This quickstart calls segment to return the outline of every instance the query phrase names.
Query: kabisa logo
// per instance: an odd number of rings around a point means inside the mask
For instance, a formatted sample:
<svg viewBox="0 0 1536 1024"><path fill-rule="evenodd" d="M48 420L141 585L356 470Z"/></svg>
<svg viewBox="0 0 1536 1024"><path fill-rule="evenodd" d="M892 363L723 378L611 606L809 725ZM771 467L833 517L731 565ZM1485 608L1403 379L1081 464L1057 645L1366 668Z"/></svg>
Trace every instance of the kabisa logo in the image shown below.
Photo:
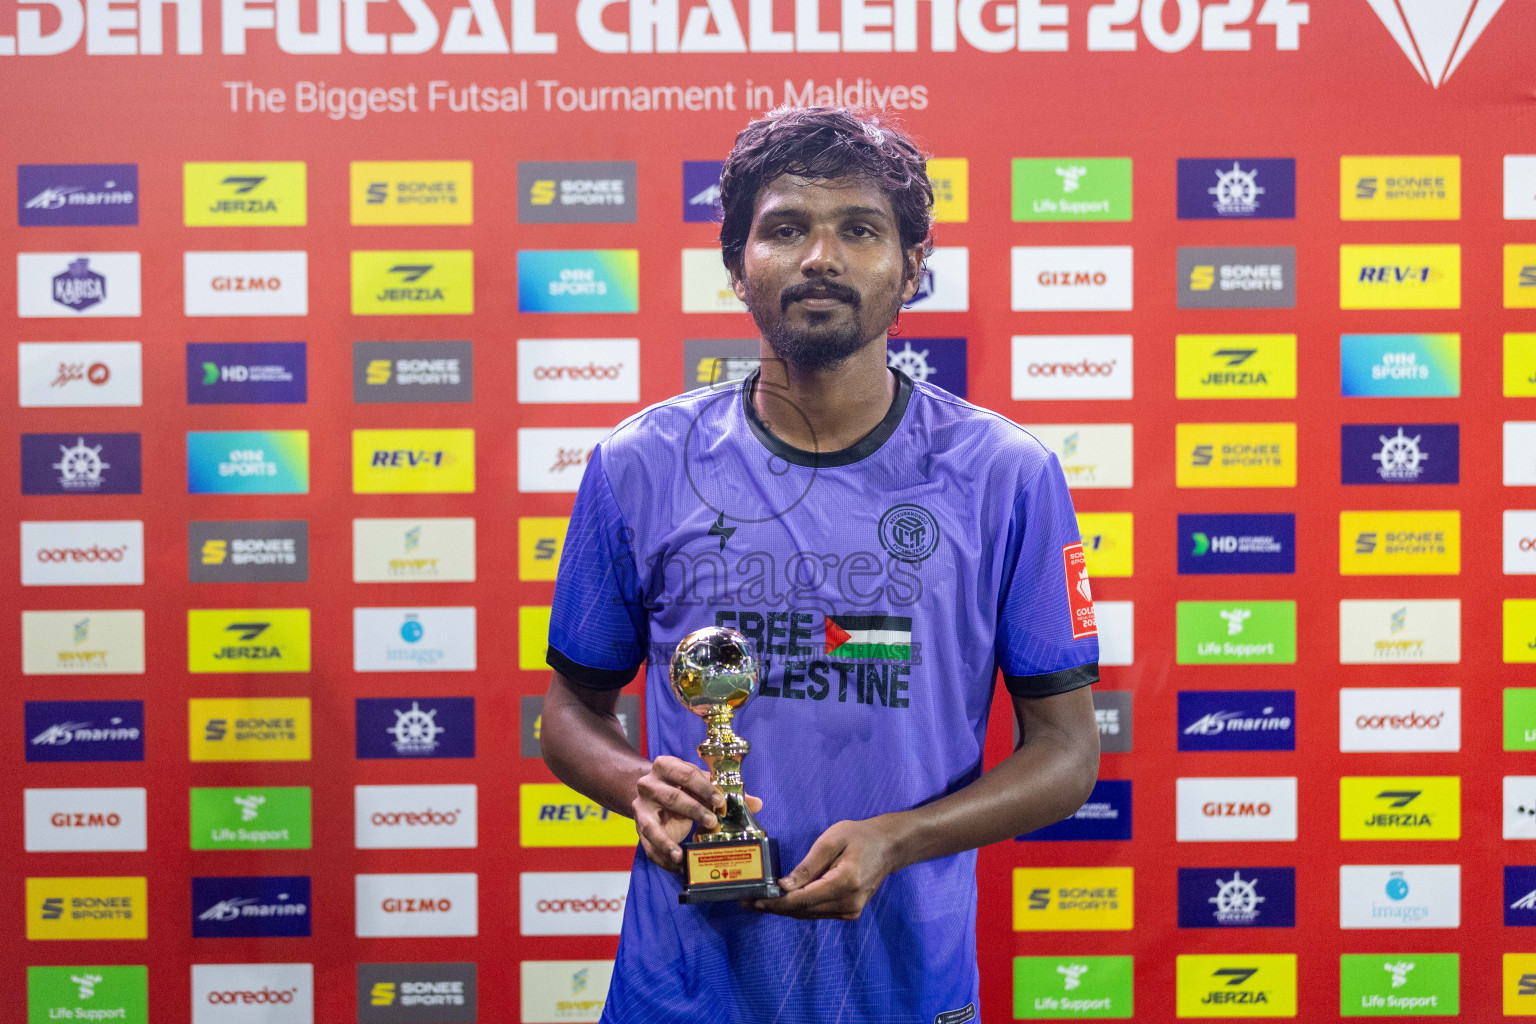
<svg viewBox="0 0 1536 1024"><path fill-rule="evenodd" d="M468 161L424 161L352 161L350 167L350 220L353 225L469 225L473 223L473 186L472 163Z"/></svg>
<svg viewBox="0 0 1536 1024"><path fill-rule="evenodd" d="M639 311L638 272L638 251L631 249L608 250L518 250L517 257L518 311L528 313L633 313Z"/></svg>
<svg viewBox="0 0 1536 1024"><path fill-rule="evenodd" d="M969 296L969 250L965 247L940 247L935 248L923 262L918 289L902 309L912 312L963 312L968 310Z"/></svg>
<svg viewBox="0 0 1536 1024"><path fill-rule="evenodd" d="M1296 304L1295 268L1296 260L1294 247L1179 247L1177 254L1178 307L1182 309L1294 308Z"/></svg>
<svg viewBox="0 0 1536 1024"><path fill-rule="evenodd" d="M423 874L359 874L355 879L357 937L474 936L478 934L478 876L471 873L427 873Z"/></svg>
<svg viewBox="0 0 1536 1024"><path fill-rule="evenodd" d="M1342 156L1340 160L1340 217L1344 221L1427 220L1456 220L1460 218L1461 198L1461 169L1459 156Z"/></svg>
<svg viewBox="0 0 1536 1024"><path fill-rule="evenodd" d="M258 937L308 937L311 933L311 882L308 876L258 876L254 877L192 877L192 934L194 938Z"/></svg>
<svg viewBox="0 0 1536 1024"><path fill-rule="evenodd" d="M1128 246L1073 246L1069 247L1016 247L1012 248L1012 310L1017 311L1110 311L1131 310L1133 303L1133 265L1132 248Z"/></svg>
<svg viewBox="0 0 1536 1024"><path fill-rule="evenodd" d="M1425 82L1438 89L1460 65L1505 1L1503 0L1387 0L1367 0L1414 69Z"/></svg>
<svg viewBox="0 0 1536 1024"><path fill-rule="evenodd" d="M1461 305L1461 247L1457 245L1341 245L1339 259L1340 309L1459 309Z"/></svg>
<svg viewBox="0 0 1536 1024"><path fill-rule="evenodd" d="M145 877L30 877L25 880L26 895L26 938L31 940L147 939L147 883Z"/></svg>
<svg viewBox="0 0 1536 1024"><path fill-rule="evenodd" d="M1180 514L1178 518L1178 574L1290 574L1295 572L1295 514Z"/></svg>
<svg viewBox="0 0 1536 1024"><path fill-rule="evenodd" d="M394 493L473 493L475 489L475 431L471 429L421 429L417 430L353 430L352 435L353 463L353 492L361 494Z"/></svg>
<svg viewBox="0 0 1536 1024"><path fill-rule="evenodd" d="M26 701L24 711L27 762L124 761L142 761L144 757L144 706L142 701Z"/></svg>
<svg viewBox="0 0 1536 1024"><path fill-rule="evenodd" d="M359 698L356 702L356 756L360 759L393 758L471 758L476 755L474 697L423 697L418 698Z"/></svg>
<svg viewBox="0 0 1536 1024"><path fill-rule="evenodd" d="M518 223L635 223L637 214L636 166L635 162L541 162L519 161L518 168Z"/></svg>
<svg viewBox="0 0 1536 1024"><path fill-rule="evenodd" d="M1339 920L1341 929L1398 929L1457 928L1460 924L1461 873L1459 865L1345 865L1339 868Z"/></svg>
<svg viewBox="0 0 1536 1024"><path fill-rule="evenodd" d="M1341 428L1341 475L1343 484L1455 484L1459 482L1459 424L1344 424Z"/></svg>
<svg viewBox="0 0 1536 1024"><path fill-rule="evenodd" d="M209 163L188 162L183 165L184 219L185 226L304 226L307 222L307 171L304 162Z"/></svg>
<svg viewBox="0 0 1536 1024"><path fill-rule="evenodd" d="M188 494L305 494L309 488L309 434L307 430L265 430L251 431L187 432Z"/></svg>
<svg viewBox="0 0 1536 1024"><path fill-rule="evenodd" d="M473 963L364 963L357 966L357 1000L359 1024L472 1024L479 1019L477 1011L477 965Z"/></svg>
<svg viewBox="0 0 1536 1024"><path fill-rule="evenodd" d="M140 277L140 254L136 252L75 252L57 253L18 253L17 258L17 316L24 318L51 317L137 317L141 314Z"/></svg>
<svg viewBox="0 0 1536 1024"><path fill-rule="evenodd" d="M187 398L189 404L304 404L307 400L307 369L306 344L302 342L270 342L266 343L188 343L186 351Z"/></svg>
<svg viewBox="0 0 1536 1024"><path fill-rule="evenodd" d="M519 786L520 847L635 847L635 832L633 822L594 803L588 798L561 784L525 783Z"/></svg>
<svg viewBox="0 0 1536 1024"><path fill-rule="evenodd" d="M1179 457L1176 466L1177 487L1294 487L1296 483L1296 423L1221 423L1177 423L1174 440Z"/></svg>
<svg viewBox="0 0 1536 1024"><path fill-rule="evenodd" d="M195 761L268 761L309 760L311 752L311 703L309 698L256 698L194 699L188 701L189 760Z"/></svg>
<svg viewBox="0 0 1536 1024"><path fill-rule="evenodd" d="M110 1021L116 1024L150 1024L147 1009L147 966L139 966L27 967L27 1024L67 1020L90 1021Z"/></svg>
<svg viewBox="0 0 1536 1024"><path fill-rule="evenodd" d="M1134 870L1130 867L1084 868L1014 868L1013 873L1013 926L1015 931L1131 930L1134 918Z"/></svg>
<svg viewBox="0 0 1536 1024"><path fill-rule="evenodd" d="M23 165L17 167L18 226L88 226L137 225L139 221L138 168L136 164Z"/></svg>
<svg viewBox="0 0 1536 1024"><path fill-rule="evenodd" d="M138 433L72 434L22 434L21 442L22 494L43 495L137 494L141 492L141 439Z"/></svg>
<svg viewBox="0 0 1536 1024"><path fill-rule="evenodd" d="M1295 162L1294 158L1274 159L1231 158L1209 159L1179 158L1178 163L1178 219L1295 219Z"/></svg>
<svg viewBox="0 0 1536 1024"><path fill-rule="evenodd" d="M246 582L307 582L309 575L308 522L303 520L287 521L193 521L188 524L188 580L200 583Z"/></svg>
<svg viewBox="0 0 1536 1024"><path fill-rule="evenodd" d="M1297 958L1295 954L1181 955L1176 960L1176 1002L1178 1017L1295 1017L1297 1010Z"/></svg>
<svg viewBox="0 0 1536 1024"><path fill-rule="evenodd" d="M1297 385L1297 343L1295 335L1177 335L1176 340L1176 397L1181 398L1295 398Z"/></svg>
<svg viewBox="0 0 1536 1024"><path fill-rule="evenodd" d="M1132 217L1132 160L1128 158L1063 158L1055 159L1017 158L1012 161L1012 219L1017 222L1054 221L1130 221Z"/></svg>
<svg viewBox="0 0 1536 1024"><path fill-rule="evenodd" d="M1377 335L1345 335L1341 336L1341 393L1346 397L1457 397L1460 393L1460 334Z"/></svg>
<svg viewBox="0 0 1536 1024"><path fill-rule="evenodd" d="M1179 868L1178 873L1178 928L1295 927L1295 869L1290 867L1236 867L1232 868Z"/></svg>
<svg viewBox="0 0 1536 1024"><path fill-rule="evenodd" d="M421 342L361 342L353 342L353 400L357 403L464 402L473 401L473 344L467 341Z"/></svg>
<svg viewBox="0 0 1536 1024"><path fill-rule="evenodd" d="M1017 837L1021 841L1069 841L1073 840L1106 841L1131 840L1133 832L1132 799L1132 782L1128 780L1110 780L1100 779L1095 784L1089 797L1072 815L1051 825Z"/></svg>
<svg viewBox="0 0 1536 1024"><path fill-rule="evenodd" d="M224 850L311 849L311 790L307 787L194 788L190 792L190 845L192 850Z"/></svg>
<svg viewBox="0 0 1536 1024"><path fill-rule="evenodd" d="M304 608L266 608L262 609L192 609L188 611L188 671L194 673L308 672L311 666L310 611Z"/></svg>
<svg viewBox="0 0 1536 1024"><path fill-rule="evenodd" d="M887 365L903 372L915 382L925 382L963 398L967 393L967 345L965 337L925 337L915 338L904 336L887 338Z"/></svg>
<svg viewBox="0 0 1536 1024"><path fill-rule="evenodd" d="M353 315L436 315L469 314L474 313L474 253L467 250L372 251L355 249L351 254L351 302Z"/></svg>
<svg viewBox="0 0 1536 1024"><path fill-rule="evenodd" d="M1179 749L1185 751L1218 750L1294 750L1296 743L1295 714L1295 692L1290 690L1192 691L1181 690L1178 694Z"/></svg>
<svg viewBox="0 0 1536 1024"><path fill-rule="evenodd" d="M723 161L684 161L682 165L682 218L684 222L707 223L718 223L722 218L719 181L723 166Z"/></svg>
<svg viewBox="0 0 1536 1024"><path fill-rule="evenodd" d="M1340 838L1346 840L1370 840L1389 839L1412 840L1456 839L1460 837L1460 778L1455 776L1415 777L1347 777L1340 778Z"/></svg>

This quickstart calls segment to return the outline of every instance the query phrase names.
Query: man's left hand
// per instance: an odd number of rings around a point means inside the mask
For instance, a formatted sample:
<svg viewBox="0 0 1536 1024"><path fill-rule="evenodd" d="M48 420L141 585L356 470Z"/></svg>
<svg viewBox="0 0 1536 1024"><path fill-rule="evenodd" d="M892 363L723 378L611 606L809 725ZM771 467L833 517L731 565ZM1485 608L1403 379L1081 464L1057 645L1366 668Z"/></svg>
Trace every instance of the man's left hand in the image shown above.
<svg viewBox="0 0 1536 1024"><path fill-rule="evenodd" d="M895 858L896 837L889 823L877 818L861 821L841 821L828 828L816 841L801 862L779 882L787 894L775 899L748 901L744 905L751 909L804 919L856 920L885 877L899 866Z"/></svg>

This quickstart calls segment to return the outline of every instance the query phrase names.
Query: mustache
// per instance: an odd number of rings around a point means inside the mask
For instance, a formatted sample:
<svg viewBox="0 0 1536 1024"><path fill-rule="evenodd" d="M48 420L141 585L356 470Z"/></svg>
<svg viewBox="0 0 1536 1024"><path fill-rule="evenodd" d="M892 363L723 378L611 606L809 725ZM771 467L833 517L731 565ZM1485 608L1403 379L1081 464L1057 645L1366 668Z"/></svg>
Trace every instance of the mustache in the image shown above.
<svg viewBox="0 0 1536 1024"><path fill-rule="evenodd" d="M781 312L786 310L791 303L806 298L831 298L845 302L857 310L861 305L861 296L855 289L834 281L804 281L786 288L781 294Z"/></svg>

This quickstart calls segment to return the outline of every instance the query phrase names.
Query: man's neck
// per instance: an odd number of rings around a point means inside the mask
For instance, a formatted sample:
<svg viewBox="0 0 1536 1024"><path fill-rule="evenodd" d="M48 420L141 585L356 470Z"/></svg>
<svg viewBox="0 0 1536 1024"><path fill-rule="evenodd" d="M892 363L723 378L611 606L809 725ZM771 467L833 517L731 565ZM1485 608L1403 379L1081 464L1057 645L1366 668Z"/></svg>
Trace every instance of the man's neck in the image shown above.
<svg viewBox="0 0 1536 1024"><path fill-rule="evenodd" d="M887 369L886 340L884 333L837 366L826 370L803 371L778 358L765 340L761 344L761 371L752 402L762 421L775 436L791 446L805 451L835 452L852 446L880 425L897 393L896 376Z"/></svg>

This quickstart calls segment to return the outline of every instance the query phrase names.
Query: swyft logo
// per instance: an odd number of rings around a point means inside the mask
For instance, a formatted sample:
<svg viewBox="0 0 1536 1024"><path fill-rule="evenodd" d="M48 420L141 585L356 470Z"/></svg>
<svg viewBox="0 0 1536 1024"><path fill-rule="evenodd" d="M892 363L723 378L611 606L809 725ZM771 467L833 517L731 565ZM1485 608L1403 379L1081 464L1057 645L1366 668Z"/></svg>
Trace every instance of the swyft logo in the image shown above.
<svg viewBox="0 0 1536 1024"><path fill-rule="evenodd" d="M1460 65L1503 4L1503 0L1367 0L1407 59L1425 82L1438 89Z"/></svg>
<svg viewBox="0 0 1536 1024"><path fill-rule="evenodd" d="M144 614L140 609L110 611L22 611L23 674L141 674L145 671Z"/></svg>
<svg viewBox="0 0 1536 1024"><path fill-rule="evenodd" d="M613 961L548 961L526 960L520 963L521 1019L525 1021L569 1021L598 1022L606 1001L613 971Z"/></svg>

